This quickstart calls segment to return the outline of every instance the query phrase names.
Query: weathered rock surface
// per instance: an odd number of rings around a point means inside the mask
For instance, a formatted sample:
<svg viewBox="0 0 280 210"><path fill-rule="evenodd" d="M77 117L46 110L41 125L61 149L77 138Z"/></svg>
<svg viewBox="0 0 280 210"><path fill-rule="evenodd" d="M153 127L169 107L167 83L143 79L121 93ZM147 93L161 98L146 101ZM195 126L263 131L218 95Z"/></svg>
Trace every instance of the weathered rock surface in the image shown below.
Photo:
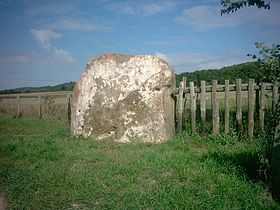
<svg viewBox="0 0 280 210"><path fill-rule="evenodd" d="M71 130L72 134L76 136L81 135L87 137L92 136L99 140L112 140L122 142L138 141L159 143L173 137L175 133L174 102L171 96L172 91L175 87L175 74L173 69L164 61L159 58L150 56L135 56L112 54L105 54L93 59L87 66L85 71L75 86L72 101Z"/></svg>

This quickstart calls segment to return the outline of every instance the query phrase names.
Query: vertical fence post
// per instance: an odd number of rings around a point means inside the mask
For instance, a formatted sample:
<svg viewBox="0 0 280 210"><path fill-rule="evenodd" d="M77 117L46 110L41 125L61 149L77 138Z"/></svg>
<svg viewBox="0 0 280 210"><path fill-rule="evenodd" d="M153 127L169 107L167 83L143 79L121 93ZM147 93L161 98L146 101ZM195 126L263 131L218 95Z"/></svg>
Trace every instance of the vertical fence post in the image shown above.
<svg viewBox="0 0 280 210"><path fill-rule="evenodd" d="M276 107L279 95L278 97L278 87L279 83L277 82L276 81L273 85L273 94L272 98L273 102L272 100L272 105L273 113L276 113Z"/></svg>
<svg viewBox="0 0 280 210"><path fill-rule="evenodd" d="M229 87L229 80L225 80L225 102L224 100L225 106L225 133L227 134L229 131L229 90L230 92Z"/></svg>
<svg viewBox="0 0 280 210"><path fill-rule="evenodd" d="M38 114L39 118L42 118L42 104L41 95L39 95L38 98Z"/></svg>
<svg viewBox="0 0 280 210"><path fill-rule="evenodd" d="M266 95L266 83L264 82L261 83L261 88L259 104L259 124L261 129L263 130L264 128L264 123L265 111Z"/></svg>
<svg viewBox="0 0 280 210"><path fill-rule="evenodd" d="M217 98L217 87L218 85L217 80L213 80L212 85L211 101L212 107L212 117L213 135L218 135L219 133L219 106Z"/></svg>
<svg viewBox="0 0 280 210"><path fill-rule="evenodd" d="M182 120L182 124L185 117L186 109L185 111L186 107L187 99L186 101L187 97L187 95L183 93L183 112L182 117L183 115ZM182 79L183 85L183 90L186 90L187 86L187 77L183 76L183 81Z"/></svg>
<svg viewBox="0 0 280 210"><path fill-rule="evenodd" d="M183 93L184 89L184 85L183 81L181 81L179 86L178 101L178 107L177 124L177 133L181 133L182 131L182 124L183 118L184 102Z"/></svg>
<svg viewBox="0 0 280 210"><path fill-rule="evenodd" d="M184 89L186 89L187 81L187 77L183 76L183 81Z"/></svg>
<svg viewBox="0 0 280 210"><path fill-rule="evenodd" d="M20 96L17 96L17 117L20 117Z"/></svg>
<svg viewBox="0 0 280 210"><path fill-rule="evenodd" d="M254 86L255 88L254 79L249 79L248 92L248 137L251 142L253 140L254 124L254 116L255 98L255 93Z"/></svg>
<svg viewBox="0 0 280 210"><path fill-rule="evenodd" d="M201 118L202 132L203 136L205 134L206 120L206 92L205 81L201 81L201 85L200 89L201 87L200 100L200 104Z"/></svg>
<svg viewBox="0 0 280 210"><path fill-rule="evenodd" d="M192 134L195 134L196 132L196 97L195 93L194 82L191 82L189 83L190 87L190 98L191 114L191 120L192 130Z"/></svg>
<svg viewBox="0 0 280 210"><path fill-rule="evenodd" d="M71 96L69 95L67 95L67 119L70 124L71 122Z"/></svg>
<svg viewBox="0 0 280 210"><path fill-rule="evenodd" d="M242 94L241 96L242 92L242 80L240 79L236 79L236 117L237 133L240 134L241 134L242 130Z"/></svg>

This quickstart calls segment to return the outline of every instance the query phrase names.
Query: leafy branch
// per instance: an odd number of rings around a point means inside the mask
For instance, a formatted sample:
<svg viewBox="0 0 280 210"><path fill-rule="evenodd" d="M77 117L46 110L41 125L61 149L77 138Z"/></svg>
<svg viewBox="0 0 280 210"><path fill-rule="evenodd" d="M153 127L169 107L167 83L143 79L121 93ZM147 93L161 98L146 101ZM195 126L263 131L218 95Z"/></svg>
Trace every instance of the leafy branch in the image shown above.
<svg viewBox="0 0 280 210"><path fill-rule="evenodd" d="M240 0L232 2L231 0L221 0L221 4L223 8L220 10L221 14L221 15L226 14L232 13L235 12L240 9L247 6L255 6L259 8L270 9L270 3L266 3L266 1L262 0Z"/></svg>

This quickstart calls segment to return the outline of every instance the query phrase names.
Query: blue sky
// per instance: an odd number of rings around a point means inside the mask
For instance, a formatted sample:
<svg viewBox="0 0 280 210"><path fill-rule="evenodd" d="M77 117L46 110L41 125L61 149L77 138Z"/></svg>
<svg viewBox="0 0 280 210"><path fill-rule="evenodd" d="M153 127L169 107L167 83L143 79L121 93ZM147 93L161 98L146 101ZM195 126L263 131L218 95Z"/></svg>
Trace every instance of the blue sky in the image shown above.
<svg viewBox="0 0 280 210"><path fill-rule="evenodd" d="M149 0L129 1L95 0L39 0L0 0L0 89L4 89L27 86L34 86L53 85L65 82L78 80L85 68L86 63L92 58L103 53L141 54L148 54L158 56L169 62L174 68L177 73L212 68L216 68L251 61L247 54L257 52L254 45L255 41L263 41L269 44L274 43L280 43L280 1L271 1L271 10L266 10L254 8L245 8L233 14L221 16L219 12L221 8L219 0Z"/></svg>

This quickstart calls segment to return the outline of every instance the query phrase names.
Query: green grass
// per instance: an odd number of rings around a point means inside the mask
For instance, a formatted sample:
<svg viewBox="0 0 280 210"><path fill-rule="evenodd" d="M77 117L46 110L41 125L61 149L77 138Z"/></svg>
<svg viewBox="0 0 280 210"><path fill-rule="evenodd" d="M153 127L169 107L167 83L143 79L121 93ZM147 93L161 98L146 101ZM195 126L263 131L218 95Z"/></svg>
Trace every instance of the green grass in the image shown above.
<svg viewBox="0 0 280 210"><path fill-rule="evenodd" d="M258 176L252 176L251 171L255 175L258 164L257 156L259 149L257 145L237 141L235 135L229 135L218 138L211 137L203 138L196 136L190 136L186 133L164 144L142 144L138 143L126 144L118 144L110 142L97 142L93 139L75 138L69 136L69 126L63 122L34 119L0 119L0 184L10 209L280 209L280 205L272 200L265 182L260 181Z"/></svg>

